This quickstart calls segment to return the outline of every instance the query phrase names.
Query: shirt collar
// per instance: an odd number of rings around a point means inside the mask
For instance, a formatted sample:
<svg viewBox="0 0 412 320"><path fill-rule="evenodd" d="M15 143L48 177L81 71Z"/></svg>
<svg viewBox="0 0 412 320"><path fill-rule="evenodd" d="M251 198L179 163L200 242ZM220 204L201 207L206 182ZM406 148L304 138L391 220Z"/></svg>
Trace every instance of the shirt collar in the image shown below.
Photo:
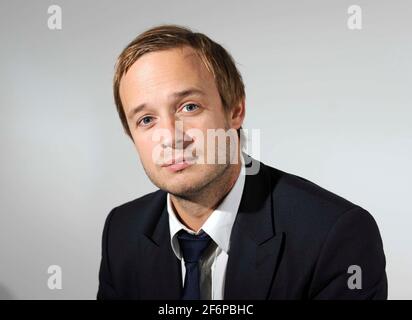
<svg viewBox="0 0 412 320"><path fill-rule="evenodd" d="M240 173L233 187L220 204L212 213L204 223L199 232L202 230L208 234L217 245L220 248L227 253L229 252L231 231L238 211L244 187L245 179L245 170L243 158L242 157L241 169ZM167 208L169 219L169 224L172 248L176 256L181 259L180 245L178 244L177 233L182 229L192 234L197 234L188 228L179 220L171 203L170 194L167 192Z"/></svg>

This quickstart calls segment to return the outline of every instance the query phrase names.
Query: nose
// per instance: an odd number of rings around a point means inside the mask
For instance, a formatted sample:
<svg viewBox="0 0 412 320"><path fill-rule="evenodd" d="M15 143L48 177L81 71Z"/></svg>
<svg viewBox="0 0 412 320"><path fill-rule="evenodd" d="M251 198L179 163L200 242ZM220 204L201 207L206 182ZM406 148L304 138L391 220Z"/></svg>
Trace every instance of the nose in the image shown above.
<svg viewBox="0 0 412 320"><path fill-rule="evenodd" d="M161 126L165 133L160 140L162 148L164 149L171 148L169 149L183 150L189 145L193 142L191 138L185 134L184 124L182 120L177 120L173 117L169 117L164 120L162 126Z"/></svg>

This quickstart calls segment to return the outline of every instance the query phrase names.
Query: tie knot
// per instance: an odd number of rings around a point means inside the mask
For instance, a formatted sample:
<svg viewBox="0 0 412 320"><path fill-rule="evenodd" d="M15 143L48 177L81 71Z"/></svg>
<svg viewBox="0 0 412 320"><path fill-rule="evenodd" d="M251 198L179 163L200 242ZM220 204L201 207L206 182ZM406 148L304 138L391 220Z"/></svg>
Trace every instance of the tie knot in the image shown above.
<svg viewBox="0 0 412 320"><path fill-rule="evenodd" d="M209 235L205 232L198 235L190 234L184 230L180 230L177 235L177 236L182 253L184 259L186 263L198 262L203 253L210 243L211 239Z"/></svg>

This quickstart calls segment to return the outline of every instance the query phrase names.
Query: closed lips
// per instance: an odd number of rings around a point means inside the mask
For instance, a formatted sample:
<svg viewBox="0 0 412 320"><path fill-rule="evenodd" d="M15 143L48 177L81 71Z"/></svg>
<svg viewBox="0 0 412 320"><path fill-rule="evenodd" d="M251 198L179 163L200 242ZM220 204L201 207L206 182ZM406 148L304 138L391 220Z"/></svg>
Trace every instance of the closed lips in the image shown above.
<svg viewBox="0 0 412 320"><path fill-rule="evenodd" d="M196 159L192 158L179 158L177 159L173 159L165 162L162 166L162 167L171 165L173 164L186 162L188 163Z"/></svg>

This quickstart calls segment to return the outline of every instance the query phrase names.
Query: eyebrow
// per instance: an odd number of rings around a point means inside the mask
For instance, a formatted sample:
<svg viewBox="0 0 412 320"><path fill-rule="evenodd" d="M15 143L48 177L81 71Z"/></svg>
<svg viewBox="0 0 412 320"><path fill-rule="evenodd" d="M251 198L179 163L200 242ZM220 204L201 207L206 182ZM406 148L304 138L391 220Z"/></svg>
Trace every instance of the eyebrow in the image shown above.
<svg viewBox="0 0 412 320"><path fill-rule="evenodd" d="M170 94L169 97L174 100L181 99L187 96L194 95L199 95L204 96L205 94L202 90L195 88L190 88ZM135 115L140 112L147 107L147 103L143 103L133 108L128 114L128 116L130 119Z"/></svg>

